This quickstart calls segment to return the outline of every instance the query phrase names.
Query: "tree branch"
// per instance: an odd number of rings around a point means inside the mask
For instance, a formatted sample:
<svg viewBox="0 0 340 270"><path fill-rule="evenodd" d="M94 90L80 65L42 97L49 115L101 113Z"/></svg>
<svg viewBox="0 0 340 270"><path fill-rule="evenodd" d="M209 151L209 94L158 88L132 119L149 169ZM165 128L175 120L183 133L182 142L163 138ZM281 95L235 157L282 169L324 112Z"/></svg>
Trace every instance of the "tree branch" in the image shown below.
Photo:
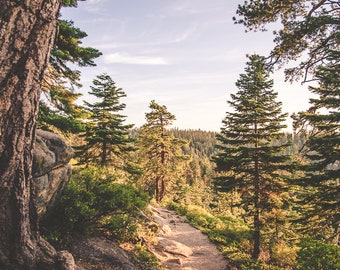
<svg viewBox="0 0 340 270"><path fill-rule="evenodd" d="M307 17L311 17L314 12L320 7L325 4L326 0L323 0L321 1L317 4L313 6L313 7L308 14Z"/></svg>

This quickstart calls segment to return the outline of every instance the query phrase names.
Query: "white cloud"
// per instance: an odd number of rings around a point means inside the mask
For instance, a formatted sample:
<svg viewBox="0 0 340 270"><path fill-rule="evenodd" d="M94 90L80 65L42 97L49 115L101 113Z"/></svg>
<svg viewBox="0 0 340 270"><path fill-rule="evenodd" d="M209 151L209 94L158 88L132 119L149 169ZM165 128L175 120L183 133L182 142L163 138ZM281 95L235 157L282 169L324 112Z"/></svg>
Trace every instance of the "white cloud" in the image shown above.
<svg viewBox="0 0 340 270"><path fill-rule="evenodd" d="M106 2L106 0L87 0L87 3L92 4L97 4L101 2Z"/></svg>
<svg viewBox="0 0 340 270"><path fill-rule="evenodd" d="M186 40L191 36L192 36L194 32L198 29L198 24L196 23L194 24L192 24L186 29L176 37L168 41L168 43L178 43L182 42Z"/></svg>
<svg viewBox="0 0 340 270"><path fill-rule="evenodd" d="M108 1L106 0L86 0L88 1L84 2L84 5L82 5L82 1L78 2L78 5L84 8L84 10L93 14L102 14L106 12L105 5L105 3Z"/></svg>
<svg viewBox="0 0 340 270"><path fill-rule="evenodd" d="M127 54L119 53L115 53L104 56L104 61L106 64L117 63L126 64L147 65L168 65L169 63L164 58L160 57L140 56L132 56Z"/></svg>

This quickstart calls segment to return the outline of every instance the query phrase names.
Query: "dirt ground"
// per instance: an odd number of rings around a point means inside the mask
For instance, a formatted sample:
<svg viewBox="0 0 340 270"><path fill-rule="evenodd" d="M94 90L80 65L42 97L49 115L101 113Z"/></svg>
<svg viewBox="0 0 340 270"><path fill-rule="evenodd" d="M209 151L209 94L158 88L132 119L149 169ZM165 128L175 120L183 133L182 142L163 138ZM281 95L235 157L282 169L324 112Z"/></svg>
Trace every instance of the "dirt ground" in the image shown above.
<svg viewBox="0 0 340 270"><path fill-rule="evenodd" d="M159 244L154 253L167 269L198 270L223 270L227 269L228 263L221 253L217 250L215 246L208 238L208 237L187 223L184 222L184 218L179 216L175 212L159 207L150 207L150 209L153 213L156 221L162 229L161 233L158 236L159 240Z"/></svg>

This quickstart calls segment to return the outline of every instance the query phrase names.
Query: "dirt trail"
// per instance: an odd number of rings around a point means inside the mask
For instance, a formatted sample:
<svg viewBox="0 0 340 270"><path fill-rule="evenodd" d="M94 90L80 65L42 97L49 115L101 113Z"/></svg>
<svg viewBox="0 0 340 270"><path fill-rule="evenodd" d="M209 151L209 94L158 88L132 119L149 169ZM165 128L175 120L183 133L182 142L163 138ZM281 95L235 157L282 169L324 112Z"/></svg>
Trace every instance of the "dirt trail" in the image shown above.
<svg viewBox="0 0 340 270"><path fill-rule="evenodd" d="M167 269L198 270L223 270L227 269L228 262L210 241L207 236L187 223L184 222L184 218L179 216L175 212L159 207L151 207L150 209L153 213L156 221L162 229L161 233L158 235L159 243L156 249L155 254Z"/></svg>

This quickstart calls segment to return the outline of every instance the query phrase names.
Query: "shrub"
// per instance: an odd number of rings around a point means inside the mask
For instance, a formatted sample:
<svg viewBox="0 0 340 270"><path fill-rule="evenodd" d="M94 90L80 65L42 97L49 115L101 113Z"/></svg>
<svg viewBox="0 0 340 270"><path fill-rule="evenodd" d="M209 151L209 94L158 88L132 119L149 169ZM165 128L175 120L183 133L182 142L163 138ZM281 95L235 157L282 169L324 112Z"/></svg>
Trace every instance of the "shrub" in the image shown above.
<svg viewBox="0 0 340 270"><path fill-rule="evenodd" d="M291 247L286 244L286 243L282 242L282 243L277 244L272 247L271 257L271 261L281 269L296 269L297 261L296 262L297 251L297 247Z"/></svg>
<svg viewBox="0 0 340 270"><path fill-rule="evenodd" d="M142 270L143 269L161 269L157 257L152 253L145 247L143 245L137 244L136 247L136 251L138 255L138 262Z"/></svg>
<svg viewBox="0 0 340 270"><path fill-rule="evenodd" d="M269 265L261 261L258 261L250 259L243 259L243 260L239 262L239 268L243 270L278 270L283 269L272 265Z"/></svg>
<svg viewBox="0 0 340 270"><path fill-rule="evenodd" d="M327 244L321 241L308 238L301 241L299 245L301 249L297 253L298 257L297 258L300 268L304 270L331 270L340 269L340 248L331 244Z"/></svg>
<svg viewBox="0 0 340 270"><path fill-rule="evenodd" d="M47 229L45 235L52 237L54 241L62 240L68 235L79 233L84 234L90 234L103 233L116 239L125 241L133 239L137 221L140 210L145 209L149 201L148 195L144 192L130 185L126 184L116 183L118 177L111 173L106 172L94 167L90 167L79 171L75 171L57 209L52 213L48 214L43 222L43 226Z"/></svg>

